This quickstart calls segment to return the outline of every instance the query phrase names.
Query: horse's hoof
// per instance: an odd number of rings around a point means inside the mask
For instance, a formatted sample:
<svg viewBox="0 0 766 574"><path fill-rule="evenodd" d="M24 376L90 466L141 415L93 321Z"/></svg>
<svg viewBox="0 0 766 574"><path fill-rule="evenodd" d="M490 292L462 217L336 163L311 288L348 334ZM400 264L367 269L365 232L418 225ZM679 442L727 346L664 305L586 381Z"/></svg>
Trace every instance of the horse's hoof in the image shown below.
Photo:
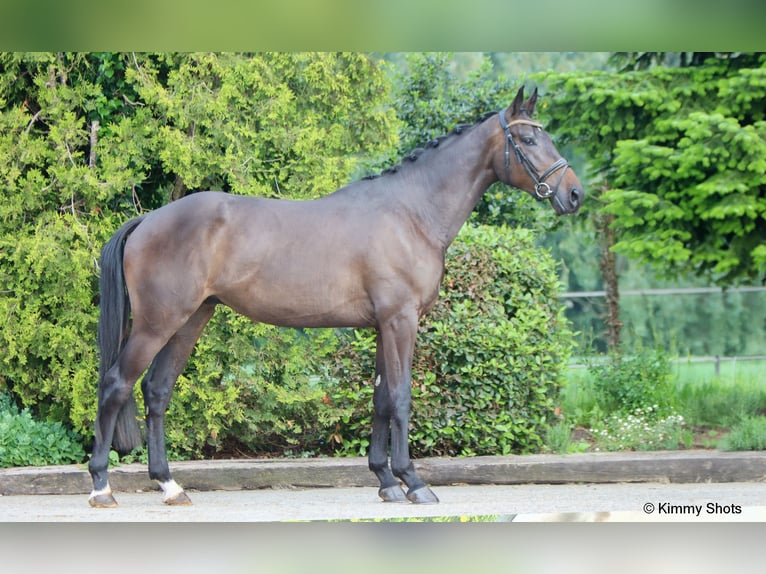
<svg viewBox="0 0 766 574"><path fill-rule="evenodd" d="M192 502L185 492L181 490L181 492L172 497L163 500L164 503L171 506L188 506L192 505Z"/></svg>
<svg viewBox="0 0 766 574"><path fill-rule="evenodd" d="M426 485L415 490L412 490L407 493L406 498L411 502L415 504L434 504L439 503L438 497Z"/></svg>
<svg viewBox="0 0 766 574"><path fill-rule="evenodd" d="M398 485L388 487L379 489L379 495L381 499L385 502L396 502L400 503L407 502L407 497L403 489Z"/></svg>
<svg viewBox="0 0 766 574"><path fill-rule="evenodd" d="M102 493L90 497L88 500L90 506L94 508L114 508L118 506L118 504L111 493Z"/></svg>

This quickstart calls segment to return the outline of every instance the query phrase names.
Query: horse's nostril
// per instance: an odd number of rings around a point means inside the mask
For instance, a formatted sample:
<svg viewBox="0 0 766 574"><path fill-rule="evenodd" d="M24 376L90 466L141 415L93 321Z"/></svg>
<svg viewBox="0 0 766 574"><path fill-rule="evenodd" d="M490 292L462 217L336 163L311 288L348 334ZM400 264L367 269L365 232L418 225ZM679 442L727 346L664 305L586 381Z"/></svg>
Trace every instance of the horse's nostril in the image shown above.
<svg viewBox="0 0 766 574"><path fill-rule="evenodd" d="M575 206L579 205L581 197L581 193L579 189L577 187L573 187L570 191L570 202Z"/></svg>

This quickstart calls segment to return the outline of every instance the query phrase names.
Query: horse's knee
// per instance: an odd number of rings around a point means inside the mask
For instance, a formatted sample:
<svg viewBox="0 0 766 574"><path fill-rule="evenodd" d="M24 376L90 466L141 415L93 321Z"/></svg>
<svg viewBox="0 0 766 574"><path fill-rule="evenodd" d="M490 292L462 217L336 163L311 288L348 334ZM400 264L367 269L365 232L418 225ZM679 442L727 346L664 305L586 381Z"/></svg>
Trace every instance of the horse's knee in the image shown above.
<svg viewBox="0 0 766 574"><path fill-rule="evenodd" d="M115 367L105 374L101 394L99 407L105 407L108 405L114 405L121 406L129 400L132 394L133 389L133 385L127 381L121 376Z"/></svg>

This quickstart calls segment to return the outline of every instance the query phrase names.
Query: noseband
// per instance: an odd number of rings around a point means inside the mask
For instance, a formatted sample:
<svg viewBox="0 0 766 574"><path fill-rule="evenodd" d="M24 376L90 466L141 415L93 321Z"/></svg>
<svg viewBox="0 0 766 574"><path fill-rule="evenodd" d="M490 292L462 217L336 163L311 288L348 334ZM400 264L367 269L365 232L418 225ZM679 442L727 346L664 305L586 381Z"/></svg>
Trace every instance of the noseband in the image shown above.
<svg viewBox="0 0 766 574"><path fill-rule="evenodd" d="M513 120L509 123L506 121L504 112L502 109L498 115L502 127L505 133L506 138L505 145L505 167L508 180L510 182L510 147L512 146L515 152L519 162L525 169L535 185L534 196L539 200L547 199L555 194L564 175L569 166L568 162L562 157L558 160L542 174L539 174L514 139L510 129L511 126L519 124L528 125L542 129L542 125L531 120L525 119L519 119ZM561 174L552 189L545 180L561 168Z"/></svg>

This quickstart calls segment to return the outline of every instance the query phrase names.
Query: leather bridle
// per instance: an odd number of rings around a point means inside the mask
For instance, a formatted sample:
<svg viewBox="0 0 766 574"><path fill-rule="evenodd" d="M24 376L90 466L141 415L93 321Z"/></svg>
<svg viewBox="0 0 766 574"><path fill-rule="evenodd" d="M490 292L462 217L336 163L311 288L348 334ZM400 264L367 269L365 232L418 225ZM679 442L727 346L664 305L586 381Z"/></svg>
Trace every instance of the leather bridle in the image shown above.
<svg viewBox="0 0 766 574"><path fill-rule="evenodd" d="M514 125L528 125L542 129L542 125L532 120L521 118L506 122L504 110L501 110L498 115L506 137L505 146L505 166L507 178L510 182L510 148L513 147L519 162L523 166L535 185L534 196L539 200L547 199L555 194L569 166L568 162L562 157L540 175L511 135L510 127ZM558 170L562 170L560 175L553 188L545 180Z"/></svg>

